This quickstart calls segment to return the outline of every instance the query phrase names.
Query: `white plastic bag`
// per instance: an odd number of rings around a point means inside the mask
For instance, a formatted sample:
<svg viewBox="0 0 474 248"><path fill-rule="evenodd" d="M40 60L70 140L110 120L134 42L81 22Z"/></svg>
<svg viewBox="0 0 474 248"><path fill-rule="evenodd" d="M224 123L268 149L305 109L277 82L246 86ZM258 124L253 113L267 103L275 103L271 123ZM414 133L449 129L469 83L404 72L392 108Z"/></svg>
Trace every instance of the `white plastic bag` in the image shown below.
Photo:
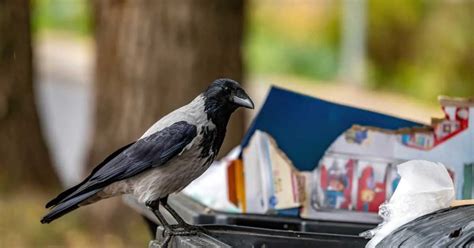
<svg viewBox="0 0 474 248"><path fill-rule="evenodd" d="M370 248L376 246L379 242L393 231L404 224L415 219L420 216L433 212L440 209L449 207L455 196L454 186L448 172L443 164L420 160L412 160L397 166L398 172L401 177L399 184L388 203L381 204L379 214L384 220L378 227L360 234L362 236L368 238L372 238L366 246Z"/></svg>

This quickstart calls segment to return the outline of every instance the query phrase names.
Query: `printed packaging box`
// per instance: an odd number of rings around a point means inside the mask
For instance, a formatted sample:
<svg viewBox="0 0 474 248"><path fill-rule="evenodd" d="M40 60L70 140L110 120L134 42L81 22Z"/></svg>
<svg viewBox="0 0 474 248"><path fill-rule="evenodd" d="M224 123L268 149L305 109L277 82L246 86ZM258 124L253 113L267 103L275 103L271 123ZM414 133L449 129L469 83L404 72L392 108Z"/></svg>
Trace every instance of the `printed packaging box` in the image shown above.
<svg viewBox="0 0 474 248"><path fill-rule="evenodd" d="M313 203L322 208L341 209L352 209L353 207L352 193L355 165L355 161L351 159L339 158L332 156L326 156L321 162L313 180L321 182L316 187L319 187L315 196L316 201Z"/></svg>
<svg viewBox="0 0 474 248"><path fill-rule="evenodd" d="M300 217L320 219L375 223L379 220L374 213L382 202L390 197L397 185L399 178L396 172L396 165L411 159L423 159L443 163L447 168L455 183L457 199L468 199L474 197L473 181L474 147L474 100L441 98L440 103L445 114L444 118L434 119L430 125L426 125L370 111L333 103L273 87L259 113L252 123L241 144L242 149L241 158L243 164L236 175L244 175L239 180L239 187L231 197L237 206L245 206L245 212L254 213L270 213L301 207ZM259 146L251 143L258 131L268 134L270 143L261 138ZM275 170L273 165L281 165L281 161L291 165L292 170L279 169ZM275 147L281 151L272 154L284 154L281 158L268 155L270 147ZM301 184L306 185L302 204L296 200L297 194L301 201ZM293 178L299 178L297 187Z"/></svg>

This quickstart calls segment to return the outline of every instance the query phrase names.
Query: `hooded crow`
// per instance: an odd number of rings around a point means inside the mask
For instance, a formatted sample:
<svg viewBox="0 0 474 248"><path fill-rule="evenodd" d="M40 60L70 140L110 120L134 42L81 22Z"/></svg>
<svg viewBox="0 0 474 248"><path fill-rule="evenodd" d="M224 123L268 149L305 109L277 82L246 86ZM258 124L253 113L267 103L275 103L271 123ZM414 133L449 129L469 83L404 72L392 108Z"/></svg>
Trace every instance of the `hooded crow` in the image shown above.
<svg viewBox="0 0 474 248"><path fill-rule="evenodd" d="M159 210L160 203L175 218L179 226L188 231L193 227L182 220L179 216L167 203L168 195L178 192L206 171L217 155L225 137L227 123L231 115L237 108L242 107L253 109L254 105L250 98L237 82L230 79L217 79L207 89L188 104L168 114L154 124L137 140L119 149L110 155L92 171L90 175L77 185L63 192L46 204L46 208L51 208L49 213L42 218L41 223L48 223L82 206L107 198L124 194L131 194L153 211L166 230L171 234L176 233L174 226L169 225L163 217Z"/></svg>

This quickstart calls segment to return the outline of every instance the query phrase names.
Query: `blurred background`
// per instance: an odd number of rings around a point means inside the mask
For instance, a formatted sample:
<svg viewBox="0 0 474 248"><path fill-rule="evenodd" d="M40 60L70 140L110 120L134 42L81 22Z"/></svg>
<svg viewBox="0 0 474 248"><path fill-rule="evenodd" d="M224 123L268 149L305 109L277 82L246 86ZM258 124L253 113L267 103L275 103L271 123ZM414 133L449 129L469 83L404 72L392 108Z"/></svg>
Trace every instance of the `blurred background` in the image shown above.
<svg viewBox="0 0 474 248"><path fill-rule="evenodd" d="M259 108L270 85L276 85L325 99L394 115L426 123L433 117L442 116L436 100L438 95L468 97L474 95L474 0L397 1L351 0L266 0L228 1L206 0L201 1L89 0L1 0L0 8L0 247L145 247L151 237L140 216L123 205L120 199L110 199L74 212L49 225L41 225L39 219L45 213L44 204L63 188L79 182L93 166L118 147L136 138L164 114L188 102L216 78L229 77L242 82ZM255 111L234 115L222 155L238 143Z"/></svg>

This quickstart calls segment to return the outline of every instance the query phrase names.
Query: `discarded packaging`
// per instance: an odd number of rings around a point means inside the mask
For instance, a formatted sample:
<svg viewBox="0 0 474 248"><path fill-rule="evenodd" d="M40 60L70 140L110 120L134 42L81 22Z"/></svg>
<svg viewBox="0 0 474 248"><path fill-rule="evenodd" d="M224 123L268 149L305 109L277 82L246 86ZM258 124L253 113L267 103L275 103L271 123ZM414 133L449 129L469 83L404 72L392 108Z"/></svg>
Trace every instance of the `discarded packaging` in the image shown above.
<svg viewBox="0 0 474 248"><path fill-rule="evenodd" d="M473 177L474 173L474 100L440 97L440 103L445 114L444 118L434 119L429 126L374 112L334 103L273 87L259 113L252 123L241 144L242 150L233 155L233 159L223 163L225 169L220 169L218 173L213 173L215 180L205 174L208 188L218 188L220 205L215 203L217 195L210 196L205 192L199 194L199 198L210 198L202 202L210 202L222 209L231 209L232 212L292 215L310 219L374 223L382 221L376 213L382 203L391 197L400 181L396 168L398 164L414 159L423 159L443 163L455 185L457 199L469 199L474 197Z"/></svg>
<svg viewBox="0 0 474 248"><path fill-rule="evenodd" d="M291 162L287 157L278 147L276 143L271 136L266 133L257 130L252 137L248 146L244 149L242 154L245 174L245 186L246 213L276 213L282 210L296 209L295 215L299 214L296 208L300 208L304 195L304 179L294 167Z"/></svg>
<svg viewBox="0 0 474 248"><path fill-rule="evenodd" d="M361 236L368 238L372 238L369 242L366 247L374 247L385 237L400 226L421 216L435 211L441 209L449 207L455 196L454 187L452 180L444 165L437 163L420 160L414 160L398 165L397 169L401 178L397 188L388 203L380 205L379 215L385 220L376 228L362 233Z"/></svg>

